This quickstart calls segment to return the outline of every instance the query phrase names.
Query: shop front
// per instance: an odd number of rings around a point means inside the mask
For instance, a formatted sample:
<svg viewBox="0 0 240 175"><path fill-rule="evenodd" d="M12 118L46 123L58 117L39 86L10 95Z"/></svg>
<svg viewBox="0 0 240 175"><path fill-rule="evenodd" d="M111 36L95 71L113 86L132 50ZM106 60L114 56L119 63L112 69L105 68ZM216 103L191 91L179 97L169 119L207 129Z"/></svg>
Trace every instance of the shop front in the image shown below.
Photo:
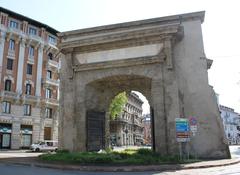
<svg viewBox="0 0 240 175"><path fill-rule="evenodd" d="M10 124L0 123L0 149L10 149L11 145L11 141L12 125Z"/></svg>
<svg viewBox="0 0 240 175"><path fill-rule="evenodd" d="M32 126L30 125L21 125L21 148L29 148L31 146L32 142Z"/></svg>

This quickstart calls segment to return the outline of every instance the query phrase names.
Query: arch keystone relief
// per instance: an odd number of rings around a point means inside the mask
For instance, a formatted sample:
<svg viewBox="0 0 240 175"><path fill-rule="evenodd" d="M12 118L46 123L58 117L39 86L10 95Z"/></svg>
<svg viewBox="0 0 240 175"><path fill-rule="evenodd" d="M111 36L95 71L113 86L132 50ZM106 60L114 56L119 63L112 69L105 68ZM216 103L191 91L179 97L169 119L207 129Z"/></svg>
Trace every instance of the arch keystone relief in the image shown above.
<svg viewBox="0 0 240 175"><path fill-rule="evenodd" d="M179 144L176 140L175 118L189 118L193 116L198 120L198 131L194 137L191 137L190 141L184 145L190 154L205 158L229 158L229 152L226 140L224 135L214 91L208 83L207 69L209 60L205 57L204 52L201 25L204 19L204 12L191 13L112 25L103 26L60 33L59 36L61 41L59 45L61 51L64 55L62 61L62 66L60 74L61 82L59 143L62 149L67 149L71 151L88 151L100 149L108 147L110 141L106 137L109 114L109 105L114 96L123 91L129 92L132 90L140 92L147 98L151 107L153 138L153 149L157 152L163 155L176 155L179 151ZM94 129L98 129L98 133L94 132Z"/></svg>

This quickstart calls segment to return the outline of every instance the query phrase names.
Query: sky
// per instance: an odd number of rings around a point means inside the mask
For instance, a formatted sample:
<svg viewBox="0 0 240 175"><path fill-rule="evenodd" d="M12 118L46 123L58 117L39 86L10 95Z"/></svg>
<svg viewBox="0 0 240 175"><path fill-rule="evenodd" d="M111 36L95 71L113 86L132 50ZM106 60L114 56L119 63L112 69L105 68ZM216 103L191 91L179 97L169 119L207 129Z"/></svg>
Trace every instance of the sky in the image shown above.
<svg viewBox="0 0 240 175"><path fill-rule="evenodd" d="M213 86L215 91L219 94L219 98L220 104L233 108L240 113L240 43L240 24L239 20L240 12L239 8L240 6L238 0L156 0L37 0L0 0L0 6L11 10L46 24L61 32L66 31L97 26L145 19L191 12L200 11L206 11L205 20L202 25L205 53L208 58L213 60L213 64L209 72L209 84ZM148 112L146 105L144 103L144 113Z"/></svg>

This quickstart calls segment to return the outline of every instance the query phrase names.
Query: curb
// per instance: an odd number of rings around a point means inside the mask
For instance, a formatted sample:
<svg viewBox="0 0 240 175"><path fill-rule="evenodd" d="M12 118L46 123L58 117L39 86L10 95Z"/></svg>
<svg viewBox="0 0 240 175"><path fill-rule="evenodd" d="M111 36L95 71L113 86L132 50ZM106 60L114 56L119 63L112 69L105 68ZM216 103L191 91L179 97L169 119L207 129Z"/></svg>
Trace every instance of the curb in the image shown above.
<svg viewBox="0 0 240 175"><path fill-rule="evenodd" d="M0 160L0 163L11 165L28 166L32 167L47 168L65 170L70 170L87 171L98 172L96 171L107 172L135 172L154 171L158 171L175 170L194 169L208 168L213 167L217 167L233 165L239 163L240 163L240 159L237 159L237 160L230 162L219 164L199 165L192 165L192 166L188 164L177 164L173 165L169 164L163 165L158 165L132 166L89 166L67 165L53 164L41 163L21 162L17 162Z"/></svg>

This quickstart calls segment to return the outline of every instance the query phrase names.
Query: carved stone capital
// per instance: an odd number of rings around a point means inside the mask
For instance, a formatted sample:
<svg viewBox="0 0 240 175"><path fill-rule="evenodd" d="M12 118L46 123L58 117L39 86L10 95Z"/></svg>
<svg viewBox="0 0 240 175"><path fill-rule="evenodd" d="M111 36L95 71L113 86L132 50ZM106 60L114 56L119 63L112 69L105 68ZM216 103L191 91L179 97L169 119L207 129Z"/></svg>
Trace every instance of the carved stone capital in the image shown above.
<svg viewBox="0 0 240 175"><path fill-rule="evenodd" d="M6 39L9 43L10 38L11 40L12 34L12 32L11 34L10 32L6 34Z"/></svg>
<svg viewBox="0 0 240 175"><path fill-rule="evenodd" d="M39 50L43 51L44 47L45 46L41 43L38 43L37 46Z"/></svg>
<svg viewBox="0 0 240 175"><path fill-rule="evenodd" d="M25 47L26 43L26 39L25 38L21 38L20 45L21 47Z"/></svg>
<svg viewBox="0 0 240 175"><path fill-rule="evenodd" d="M21 42L21 36L17 36L15 40L15 43L18 44Z"/></svg>
<svg viewBox="0 0 240 175"><path fill-rule="evenodd" d="M32 41L33 40L29 39L26 41L26 46L29 47L31 45Z"/></svg>

